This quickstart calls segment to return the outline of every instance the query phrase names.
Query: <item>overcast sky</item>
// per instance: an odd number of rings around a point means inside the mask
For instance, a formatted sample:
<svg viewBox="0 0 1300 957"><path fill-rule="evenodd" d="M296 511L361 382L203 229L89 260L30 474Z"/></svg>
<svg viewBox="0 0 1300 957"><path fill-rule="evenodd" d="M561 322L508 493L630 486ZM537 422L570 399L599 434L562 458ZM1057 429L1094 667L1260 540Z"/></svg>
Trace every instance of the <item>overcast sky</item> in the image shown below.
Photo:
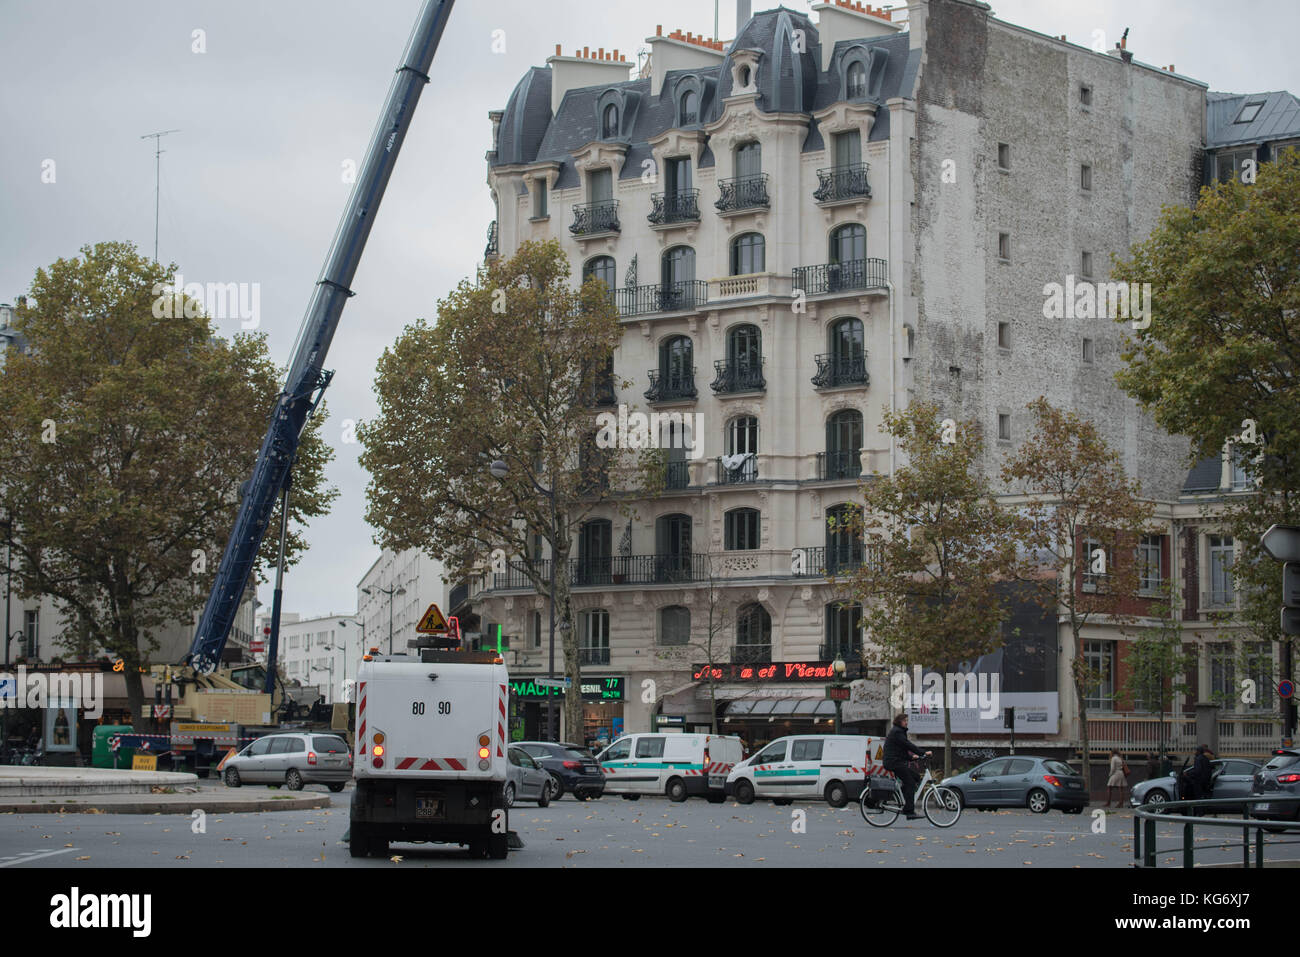
<svg viewBox="0 0 1300 957"><path fill-rule="evenodd" d="M127 240L151 254L154 234L154 165L152 131L180 129L162 141L160 260L177 264L186 281L260 284L260 320L275 361L284 365L347 196L341 173L345 160L359 161L422 0L0 0L0 303L28 291L36 268L98 241ZM355 282L326 367L335 369L325 433L338 452L328 477L342 492L331 514L309 528L312 550L286 578L285 610L308 616L351 610L356 583L379 553L363 517L366 476L357 463L359 446L343 442L343 423L374 415L372 384L378 356L411 319L435 315L435 303L479 263L493 209L485 182L484 152L490 147L489 109L502 109L523 71L552 54L556 45L637 51L657 27L713 34L712 0L461 0L452 17ZM1205 81L1213 91L1300 91L1295 39L1300 35L1300 6L1292 0L1107 0L1007 0L992 4L996 17L1089 46L1097 29L1112 47L1127 26L1135 58ZM723 40L734 35L735 1L720 0ZM492 52L495 30L505 30L505 53ZM53 159L55 183L42 183L43 163ZM206 53L193 52L195 30L202 30ZM217 324L224 335L238 331L238 319ZM808 10L808 0L785 0L790 9ZM755 0L755 11L775 5Z"/></svg>

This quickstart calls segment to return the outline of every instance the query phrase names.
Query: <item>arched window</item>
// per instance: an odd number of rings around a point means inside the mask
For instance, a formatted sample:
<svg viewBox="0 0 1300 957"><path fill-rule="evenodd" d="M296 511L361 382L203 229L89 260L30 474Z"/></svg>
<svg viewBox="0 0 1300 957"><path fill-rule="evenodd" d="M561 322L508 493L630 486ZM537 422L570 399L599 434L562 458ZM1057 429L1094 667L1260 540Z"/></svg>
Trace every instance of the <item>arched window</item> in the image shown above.
<svg viewBox="0 0 1300 957"><path fill-rule="evenodd" d="M867 70L865 64L859 60L849 64L846 76L846 95L849 100L857 100L865 98L867 94Z"/></svg>
<svg viewBox="0 0 1300 957"><path fill-rule="evenodd" d="M757 233L746 233L733 240L731 248L731 276L765 272L765 244L764 237Z"/></svg>
<svg viewBox="0 0 1300 957"><path fill-rule="evenodd" d="M579 616L579 651L580 665L608 665L610 661L609 628L609 612L603 609L593 609L582 612Z"/></svg>
<svg viewBox="0 0 1300 957"><path fill-rule="evenodd" d="M689 581L692 568L691 533L691 517L683 514L661 516L656 523L656 582Z"/></svg>
<svg viewBox="0 0 1300 957"><path fill-rule="evenodd" d="M662 260L662 283L659 306L662 311L671 311L694 307L696 298L695 281L695 252L691 247L678 246L665 251Z"/></svg>
<svg viewBox="0 0 1300 957"><path fill-rule="evenodd" d="M670 401L694 398L698 395L694 379L695 372L692 340L685 336L674 336L665 340L659 348L659 369L650 373L651 387L645 395L650 402Z"/></svg>
<svg viewBox="0 0 1300 957"><path fill-rule="evenodd" d="M760 546L760 514L758 510L750 508L741 508L726 512L724 516L725 535L724 540L726 550L757 550Z"/></svg>
<svg viewBox="0 0 1300 957"><path fill-rule="evenodd" d="M580 527L577 584L606 584L610 582L612 566L612 524L609 520L597 519L585 523Z"/></svg>
<svg viewBox="0 0 1300 957"><path fill-rule="evenodd" d="M861 566L863 551L861 528L861 511L857 506L850 504L843 504L827 509L826 564L828 573L834 574Z"/></svg>
<svg viewBox="0 0 1300 957"><path fill-rule="evenodd" d="M683 606L667 606L660 611L659 643L663 645L687 645L690 639L691 619L690 610Z"/></svg>
<svg viewBox="0 0 1300 957"><path fill-rule="evenodd" d="M826 646L820 658L825 661L832 661L837 658L850 662L860 658L862 649L862 606L856 603L837 602L826 605L824 613Z"/></svg>
<svg viewBox="0 0 1300 957"><path fill-rule="evenodd" d="M861 473L861 452L863 436L863 420L861 412L854 410L843 410L832 415L827 422L827 450L823 479L830 480L857 478Z"/></svg>
<svg viewBox="0 0 1300 957"><path fill-rule="evenodd" d="M761 341L761 332L757 327L749 324L742 324L728 330L726 359L714 362L719 377L713 384L714 391L723 394L765 390Z"/></svg>
<svg viewBox="0 0 1300 957"><path fill-rule="evenodd" d="M687 90L682 95L680 101L680 126L695 125L699 119L699 98L695 90Z"/></svg>
<svg viewBox="0 0 1300 957"><path fill-rule="evenodd" d="M749 604L738 610L736 618L736 643L732 658L735 663L749 664L771 662L771 616L761 604Z"/></svg>
<svg viewBox="0 0 1300 957"><path fill-rule="evenodd" d="M616 263L613 257L605 256L599 256L587 261L583 268L583 284L589 279L593 278L603 281L611 292L615 290L617 281L616 272Z"/></svg>
<svg viewBox="0 0 1300 957"><path fill-rule="evenodd" d="M830 262L838 264L846 264L866 259L866 229L861 224L851 223L839 227L830 234Z"/></svg>
<svg viewBox="0 0 1300 957"><path fill-rule="evenodd" d="M849 362L854 360L861 361L864 355L864 332L862 323L858 318L846 317L836 321L831 325L829 346L832 357L837 361Z"/></svg>
<svg viewBox="0 0 1300 957"><path fill-rule="evenodd" d="M610 104L605 107L603 114L602 129L602 139L608 139L616 138L619 134L619 117L618 108L615 104Z"/></svg>

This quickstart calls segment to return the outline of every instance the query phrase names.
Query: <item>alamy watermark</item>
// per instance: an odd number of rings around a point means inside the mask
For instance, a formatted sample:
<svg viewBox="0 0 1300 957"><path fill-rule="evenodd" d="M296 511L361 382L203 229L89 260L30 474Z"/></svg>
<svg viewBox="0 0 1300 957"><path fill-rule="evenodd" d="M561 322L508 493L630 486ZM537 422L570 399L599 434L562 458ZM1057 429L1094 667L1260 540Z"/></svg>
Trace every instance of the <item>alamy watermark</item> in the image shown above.
<svg viewBox="0 0 1300 957"><path fill-rule="evenodd" d="M85 718L97 719L103 715L104 687L103 673L94 672L28 673L26 667L19 665L14 673L0 673L0 709L39 709L62 706L74 706L83 709Z"/></svg>
<svg viewBox="0 0 1300 957"><path fill-rule="evenodd" d="M256 329L260 324L260 283L185 283L182 275L177 273L172 283L155 283L152 291L155 298L152 309L154 318L196 318L203 314L217 321L239 319L244 330Z"/></svg>
<svg viewBox="0 0 1300 957"><path fill-rule="evenodd" d="M596 446L601 449L682 449L688 452L691 459L700 459L703 454L703 413L654 413L630 412L626 404L620 404L618 413L606 412L596 415L596 421L599 431L596 437Z"/></svg>
<svg viewBox="0 0 1300 957"><path fill-rule="evenodd" d="M1067 275L1065 284L1049 283L1043 287L1044 302L1043 315L1049 319L1131 319L1133 329L1140 330L1150 327L1152 312L1152 292L1150 283L1135 283L1078 281L1073 274Z"/></svg>
<svg viewBox="0 0 1300 957"><path fill-rule="evenodd" d="M904 670L891 675L890 705L897 711L921 708L930 711L942 711L946 706L953 709L977 709L981 717L987 719L995 718L1002 710L1000 702L1000 675L996 673L955 673L923 672L922 666L916 665L910 674Z"/></svg>

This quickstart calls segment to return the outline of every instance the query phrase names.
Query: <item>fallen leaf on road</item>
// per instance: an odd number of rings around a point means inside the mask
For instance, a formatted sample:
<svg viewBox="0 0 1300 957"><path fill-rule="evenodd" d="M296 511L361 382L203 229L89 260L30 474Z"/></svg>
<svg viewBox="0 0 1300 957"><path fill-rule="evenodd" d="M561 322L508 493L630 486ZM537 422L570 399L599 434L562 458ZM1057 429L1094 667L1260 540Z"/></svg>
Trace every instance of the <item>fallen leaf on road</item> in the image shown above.
<svg viewBox="0 0 1300 957"><path fill-rule="evenodd" d="M69 848L74 847L74 844L70 843L64 845L65 848Z"/></svg>
<svg viewBox="0 0 1300 957"><path fill-rule="evenodd" d="M189 860L191 856L187 855L178 855L174 858L177 860Z"/></svg>
<svg viewBox="0 0 1300 957"><path fill-rule="evenodd" d="M83 856L81 857L75 858L75 860L80 861L85 861L90 860L90 856Z"/></svg>
<svg viewBox="0 0 1300 957"><path fill-rule="evenodd" d="M566 859L570 859L577 854L586 853L586 850L577 849L569 851L565 854Z"/></svg>
<svg viewBox="0 0 1300 957"><path fill-rule="evenodd" d="M395 855L390 857L390 861L394 863L399 863L403 861L403 857L400 855Z"/></svg>

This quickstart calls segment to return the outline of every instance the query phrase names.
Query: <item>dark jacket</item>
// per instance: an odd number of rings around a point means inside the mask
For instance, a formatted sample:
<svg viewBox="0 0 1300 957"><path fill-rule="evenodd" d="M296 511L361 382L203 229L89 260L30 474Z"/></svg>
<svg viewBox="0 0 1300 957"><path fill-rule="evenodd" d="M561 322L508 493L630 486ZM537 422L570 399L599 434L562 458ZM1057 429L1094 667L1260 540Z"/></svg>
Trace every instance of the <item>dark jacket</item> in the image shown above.
<svg viewBox="0 0 1300 957"><path fill-rule="evenodd" d="M1196 756L1192 770L1192 777L1202 789L1207 795L1212 784L1213 770L1210 759L1204 751Z"/></svg>
<svg viewBox="0 0 1300 957"><path fill-rule="evenodd" d="M893 770L908 763L911 759L910 751L922 756L926 750L908 740L906 729L900 725L895 725L890 730L885 740L883 758L883 764L886 769Z"/></svg>

